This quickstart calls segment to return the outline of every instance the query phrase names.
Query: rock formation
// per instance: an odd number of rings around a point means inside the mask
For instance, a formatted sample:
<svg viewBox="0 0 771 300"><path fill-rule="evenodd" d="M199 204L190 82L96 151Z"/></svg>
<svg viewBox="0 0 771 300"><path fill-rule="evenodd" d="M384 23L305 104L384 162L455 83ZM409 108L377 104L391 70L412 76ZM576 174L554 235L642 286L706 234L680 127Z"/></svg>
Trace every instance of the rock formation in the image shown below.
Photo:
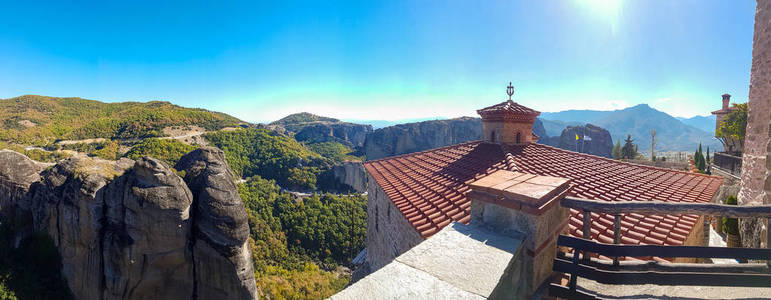
<svg viewBox="0 0 771 300"><path fill-rule="evenodd" d="M224 152L217 148L206 147L197 149L182 157L174 168L185 171L185 179L193 194L194 235L193 248L195 272L195 279L197 283L197 296L201 299L234 298L239 299L255 298L256 292L254 273L248 244L249 230L247 213L238 193L233 174L225 160Z"/></svg>
<svg viewBox="0 0 771 300"><path fill-rule="evenodd" d="M341 121L337 119L319 116L308 113L296 113L288 116L277 121L271 123L270 127L280 132L288 131L293 133L296 140L309 143L335 141L356 149L363 147L365 141L366 135L372 131L372 125L367 125L350 123Z"/></svg>
<svg viewBox="0 0 771 300"><path fill-rule="evenodd" d="M481 118L463 117L454 119L426 121L422 122L403 124L378 129L367 135L364 145L364 151L366 158L370 160L445 146L481 139Z"/></svg>
<svg viewBox="0 0 771 300"><path fill-rule="evenodd" d="M367 189L367 178L365 170L361 162L352 162L344 162L332 168L336 181L346 186L351 190L361 193L365 192Z"/></svg>
<svg viewBox="0 0 771 300"><path fill-rule="evenodd" d="M613 143L610 135L608 131L600 127L589 124L583 126L568 126L562 133L556 145L552 145L563 149L605 157L612 158L612 153ZM551 143L555 143L552 138ZM578 140L575 139L578 135Z"/></svg>
<svg viewBox="0 0 771 300"><path fill-rule="evenodd" d="M539 138L538 142L544 144L546 144L540 141L550 138L549 137L543 123L539 118L536 118L532 128L533 133L537 135Z"/></svg>
<svg viewBox="0 0 771 300"><path fill-rule="evenodd" d="M0 160L9 163L0 168L0 190L16 192L1 195L3 221L13 217L20 225L20 236L33 230L48 233L62 257L62 273L76 299L213 299L217 297L231 299L255 299L256 291L249 251L245 246L248 236L245 210L220 150L205 148L184 156L187 183L162 161L146 157L136 161L124 159L117 162L85 157L71 157L40 172L42 167L21 154L0 150Z"/></svg>

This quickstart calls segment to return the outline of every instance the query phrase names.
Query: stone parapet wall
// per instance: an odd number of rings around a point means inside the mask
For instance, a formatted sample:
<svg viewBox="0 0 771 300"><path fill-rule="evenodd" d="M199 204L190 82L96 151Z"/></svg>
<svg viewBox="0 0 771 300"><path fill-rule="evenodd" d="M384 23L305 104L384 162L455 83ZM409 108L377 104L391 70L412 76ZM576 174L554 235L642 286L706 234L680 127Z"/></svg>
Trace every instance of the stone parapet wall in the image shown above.
<svg viewBox="0 0 771 300"><path fill-rule="evenodd" d="M739 193L738 201L740 205L750 205L771 204L767 190L771 190L771 184L767 184L770 165L766 162L769 152L769 126L771 118L771 0L757 0L752 59L751 77L748 108L748 117L743 155L742 187ZM739 223L744 247L760 247L766 244L763 221L755 219L747 219Z"/></svg>
<svg viewBox="0 0 771 300"><path fill-rule="evenodd" d="M379 185L375 184L371 184L368 188L367 223L367 231L366 244L367 254L366 259L370 272L376 271L392 261L398 256L407 251L424 240L424 239L408 221L388 197ZM376 182L371 177L367 179L370 182ZM367 174L368 177L372 175Z"/></svg>

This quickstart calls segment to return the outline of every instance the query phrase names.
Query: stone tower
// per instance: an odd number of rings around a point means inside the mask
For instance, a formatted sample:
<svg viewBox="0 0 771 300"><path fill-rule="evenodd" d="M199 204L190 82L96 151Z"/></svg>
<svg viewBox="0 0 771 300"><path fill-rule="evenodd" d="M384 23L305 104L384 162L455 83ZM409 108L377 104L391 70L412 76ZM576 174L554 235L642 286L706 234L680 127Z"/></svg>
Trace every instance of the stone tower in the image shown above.
<svg viewBox="0 0 771 300"><path fill-rule="evenodd" d="M478 110L477 113L482 117L483 133L482 140L489 143L504 144L512 145L532 143L537 142L538 136L533 133L532 128L536 118L541 113L519 104L510 99L504 102ZM513 93L513 88L510 84L508 91L510 98Z"/></svg>
<svg viewBox="0 0 771 300"><path fill-rule="evenodd" d="M758 0L756 9L750 85L748 107L748 116L745 142L742 160L742 171L741 188L738 199L739 205L750 205L771 204L771 167L769 127L771 123L771 0ZM764 222L757 219L743 219L741 223L741 231L743 247L759 247L767 243Z"/></svg>

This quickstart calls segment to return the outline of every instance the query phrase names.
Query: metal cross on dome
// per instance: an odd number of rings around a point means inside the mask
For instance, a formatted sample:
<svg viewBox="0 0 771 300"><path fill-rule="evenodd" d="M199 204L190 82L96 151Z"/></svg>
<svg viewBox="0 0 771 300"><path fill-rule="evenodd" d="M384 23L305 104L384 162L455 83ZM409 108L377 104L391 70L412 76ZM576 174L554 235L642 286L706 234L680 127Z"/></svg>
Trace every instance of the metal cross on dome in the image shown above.
<svg viewBox="0 0 771 300"><path fill-rule="evenodd" d="M514 92L514 88L511 82L510 82L507 88L507 93L509 97L509 100L511 100L511 98Z"/></svg>

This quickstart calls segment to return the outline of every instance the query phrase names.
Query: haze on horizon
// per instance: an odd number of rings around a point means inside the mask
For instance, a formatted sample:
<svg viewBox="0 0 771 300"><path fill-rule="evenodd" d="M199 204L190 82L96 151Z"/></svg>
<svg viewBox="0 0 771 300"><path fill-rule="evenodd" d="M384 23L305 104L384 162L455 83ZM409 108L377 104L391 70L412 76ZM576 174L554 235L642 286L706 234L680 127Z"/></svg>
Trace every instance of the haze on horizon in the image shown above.
<svg viewBox="0 0 771 300"><path fill-rule="evenodd" d="M468 1L448 1L441 4L417 1L311 3L299 2L238 2L212 4L203 2L131 2L52 3L6 2L0 16L0 99L27 94L79 97L104 101L135 101L166 100L179 105L221 111L251 122L268 122L296 112L305 111L341 119L386 120L474 116L476 109L505 100L505 87L511 80L515 88L514 101L541 111L576 109L619 109L644 103L675 116L706 115L720 107L720 94L731 93L735 102L747 102L755 1L705 1L557 0L553 1L491 1L482 6Z"/></svg>

